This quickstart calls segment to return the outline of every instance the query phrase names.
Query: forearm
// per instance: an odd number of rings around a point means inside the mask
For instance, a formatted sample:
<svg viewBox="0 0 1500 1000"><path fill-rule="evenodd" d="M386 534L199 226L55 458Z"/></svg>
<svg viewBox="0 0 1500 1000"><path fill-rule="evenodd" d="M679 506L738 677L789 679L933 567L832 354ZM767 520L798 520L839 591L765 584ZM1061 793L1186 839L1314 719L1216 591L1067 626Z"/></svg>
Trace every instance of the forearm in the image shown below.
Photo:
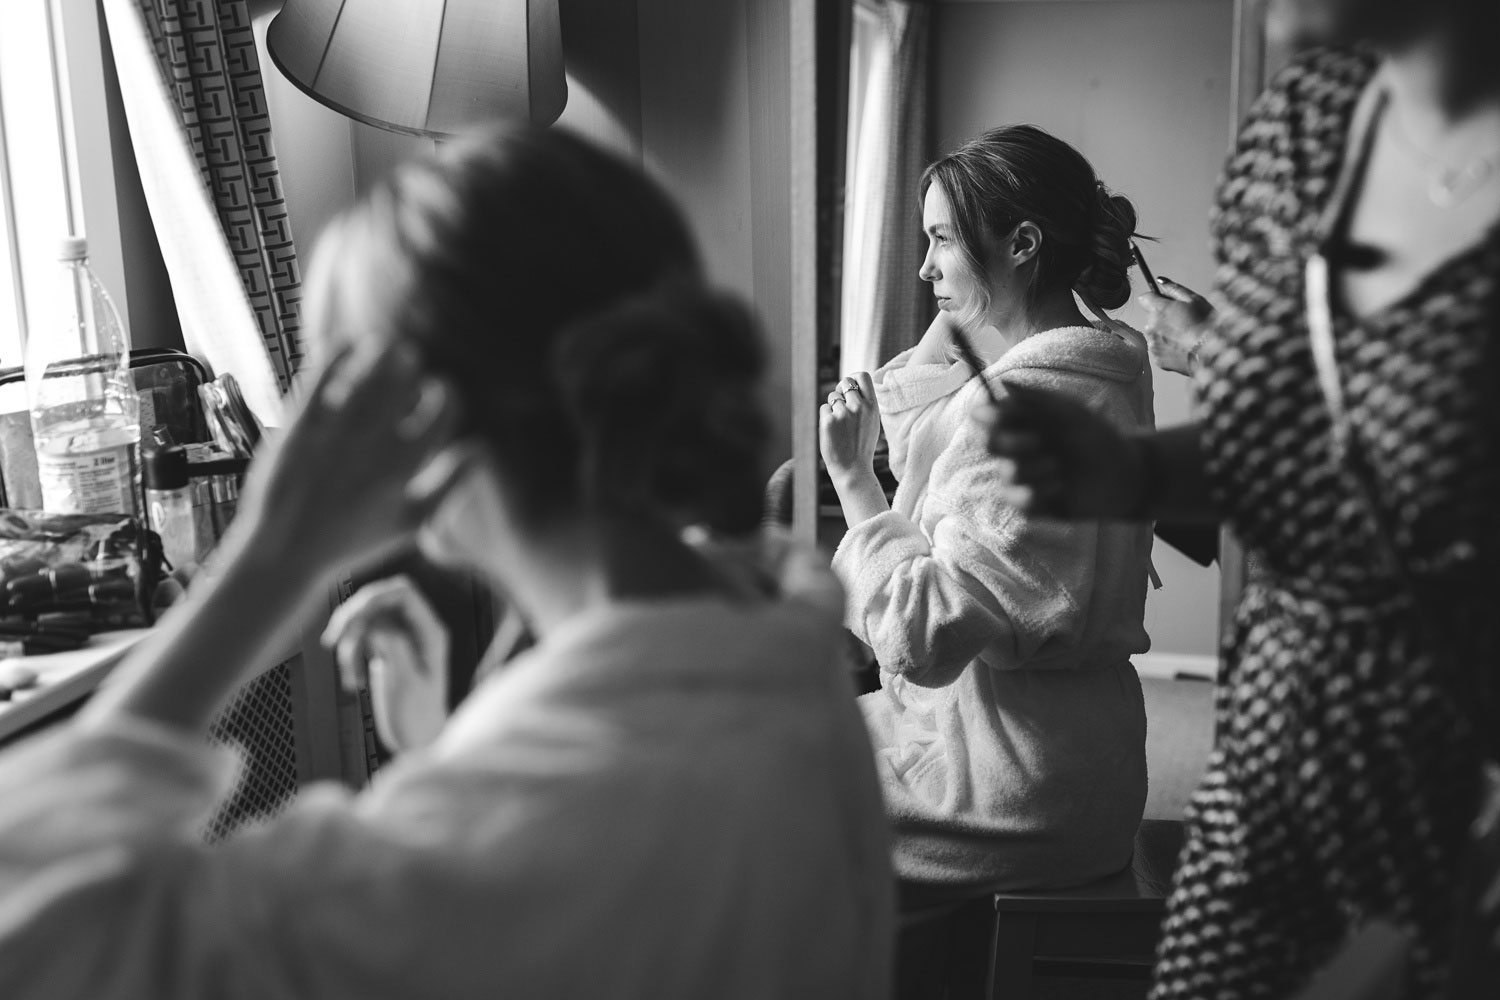
<svg viewBox="0 0 1500 1000"><path fill-rule="evenodd" d="M1143 479L1141 504L1138 513L1142 519L1187 522L1212 522L1218 520L1218 513L1211 495L1201 444L1201 426L1196 422L1134 437L1141 457Z"/></svg>
<svg viewBox="0 0 1500 1000"><path fill-rule="evenodd" d="M301 623L325 590L312 576L284 560L274 548L258 546L254 531L230 532L217 554L223 572L196 582L185 601L172 608L122 663L81 714L83 722L124 714L192 731L202 730L236 688L287 655L301 637Z"/></svg>
<svg viewBox="0 0 1500 1000"><path fill-rule="evenodd" d="M852 632L871 647L884 670L901 674L921 686L944 686L959 676L980 653L989 648L1006 661L1018 660L1018 636L1001 595L1019 593L1029 602L1028 582L1013 572L1007 553L982 547L993 540L979 537L961 518L947 518L939 533L959 545L960 552L935 546L922 527L896 513L847 532L833 557L833 567L846 586L846 623ZM1039 593L1040 606L1052 606L1046 596Z"/></svg>
<svg viewBox="0 0 1500 1000"><path fill-rule="evenodd" d="M848 528L852 528L891 509L884 492L872 469L832 476Z"/></svg>

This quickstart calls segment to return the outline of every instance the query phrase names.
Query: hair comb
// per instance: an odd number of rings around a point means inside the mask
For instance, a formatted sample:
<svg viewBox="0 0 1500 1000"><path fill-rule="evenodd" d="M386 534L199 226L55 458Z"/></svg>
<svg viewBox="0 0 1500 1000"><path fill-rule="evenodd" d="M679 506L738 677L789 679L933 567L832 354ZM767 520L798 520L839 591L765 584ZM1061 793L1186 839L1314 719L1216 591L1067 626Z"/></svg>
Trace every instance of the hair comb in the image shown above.
<svg viewBox="0 0 1500 1000"><path fill-rule="evenodd" d="M982 387L992 405L999 407L1000 402L988 380L983 376L983 372L986 367L974 348L966 332L961 328L955 325L953 329L953 343L965 364L969 366L978 377Z"/></svg>

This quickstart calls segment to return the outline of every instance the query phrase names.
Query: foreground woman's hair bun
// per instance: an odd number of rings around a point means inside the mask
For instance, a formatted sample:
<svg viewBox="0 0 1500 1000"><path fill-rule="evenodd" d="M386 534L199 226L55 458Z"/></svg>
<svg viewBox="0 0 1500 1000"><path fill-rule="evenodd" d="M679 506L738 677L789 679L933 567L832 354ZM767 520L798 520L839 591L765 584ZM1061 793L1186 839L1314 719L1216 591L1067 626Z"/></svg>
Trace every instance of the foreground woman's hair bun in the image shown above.
<svg viewBox="0 0 1500 1000"><path fill-rule="evenodd" d="M1130 250L1130 240L1135 236L1137 217L1133 204L1123 195L1109 193L1101 183L1096 189L1096 202L1089 248L1091 255L1074 283L1078 292L1102 308L1111 309L1119 308L1128 302L1132 292L1128 271L1133 262Z"/></svg>
<svg viewBox="0 0 1500 1000"><path fill-rule="evenodd" d="M756 388L766 360L758 329L748 310L735 298L688 283L674 283L572 325L559 336L552 366L564 406L580 444L580 479L586 499L605 507L669 511L684 523L700 523L728 535L752 532L760 521L767 423Z"/></svg>

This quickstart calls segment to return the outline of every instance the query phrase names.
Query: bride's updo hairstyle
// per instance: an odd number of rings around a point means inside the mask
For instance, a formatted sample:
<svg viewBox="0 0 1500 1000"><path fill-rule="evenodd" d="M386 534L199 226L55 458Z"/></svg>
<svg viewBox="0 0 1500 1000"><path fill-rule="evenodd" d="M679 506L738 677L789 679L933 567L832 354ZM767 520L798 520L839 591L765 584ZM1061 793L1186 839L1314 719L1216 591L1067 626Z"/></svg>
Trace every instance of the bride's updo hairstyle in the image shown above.
<svg viewBox="0 0 1500 1000"><path fill-rule="evenodd" d="M1089 162L1075 148L1034 125L1016 125L990 129L930 164L921 181L921 195L937 183L951 204L958 247L982 289L990 286L985 277L993 248L1022 221L1031 221L1042 231L1041 247L1032 261L1028 287L1029 302L1057 287L1073 289L1104 309L1125 305L1131 293L1127 270L1132 263L1129 241L1135 234L1136 212L1128 199L1105 189Z"/></svg>
<svg viewBox="0 0 1500 1000"><path fill-rule="evenodd" d="M756 394L765 359L758 329L742 304L706 286L694 241L680 212L659 185L626 161L560 129L482 131L443 144L434 156L400 166L321 240L309 280L310 322L335 342L373 337L416 343L428 365L450 377L458 388L469 430L492 447L501 478L523 517L535 523L590 509L638 513L737 535L758 527L763 479L762 454L767 424Z"/></svg>

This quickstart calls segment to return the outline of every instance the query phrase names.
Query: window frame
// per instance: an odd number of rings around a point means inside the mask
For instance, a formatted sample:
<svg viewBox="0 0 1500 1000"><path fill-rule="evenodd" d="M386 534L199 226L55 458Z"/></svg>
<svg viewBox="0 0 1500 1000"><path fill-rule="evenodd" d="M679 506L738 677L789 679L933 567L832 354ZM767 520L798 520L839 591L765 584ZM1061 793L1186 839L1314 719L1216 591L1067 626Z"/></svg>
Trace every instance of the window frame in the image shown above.
<svg viewBox="0 0 1500 1000"><path fill-rule="evenodd" d="M31 270L49 265L40 248L46 245L42 239L23 240L15 205L27 193L17 189L13 164L18 156L53 157L62 169L62 203L56 208L68 231L56 235L83 235L89 240L91 266L107 289L128 329L130 315L114 163L116 138L110 124L106 85L102 12L96 0L4 0L8 3L35 3L43 6L46 38L36 40L51 54L51 99L56 109L57 133L55 143L42 148L17 149L13 131L7 131L3 103L0 107L0 237L8 248L9 266L0 271L0 280L12 286L19 344L0 347L0 368L19 364L38 311L27 299L24 276ZM0 70L0 95L16 81L6 81Z"/></svg>

